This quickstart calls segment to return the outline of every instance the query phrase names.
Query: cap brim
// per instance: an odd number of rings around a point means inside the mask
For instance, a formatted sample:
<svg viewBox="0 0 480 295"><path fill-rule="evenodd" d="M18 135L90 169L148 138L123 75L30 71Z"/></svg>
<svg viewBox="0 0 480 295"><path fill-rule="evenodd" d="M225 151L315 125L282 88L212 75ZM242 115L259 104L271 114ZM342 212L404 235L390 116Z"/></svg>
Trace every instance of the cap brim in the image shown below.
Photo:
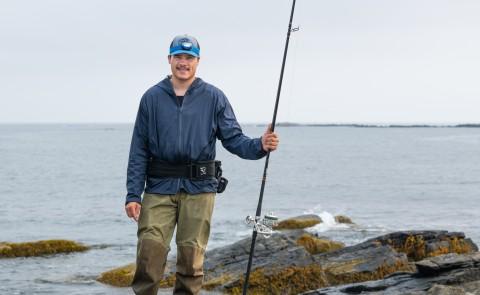
<svg viewBox="0 0 480 295"><path fill-rule="evenodd" d="M170 54L170 55L187 54L195 57L199 57L200 56L196 53L192 51L184 50L177 50L171 53Z"/></svg>

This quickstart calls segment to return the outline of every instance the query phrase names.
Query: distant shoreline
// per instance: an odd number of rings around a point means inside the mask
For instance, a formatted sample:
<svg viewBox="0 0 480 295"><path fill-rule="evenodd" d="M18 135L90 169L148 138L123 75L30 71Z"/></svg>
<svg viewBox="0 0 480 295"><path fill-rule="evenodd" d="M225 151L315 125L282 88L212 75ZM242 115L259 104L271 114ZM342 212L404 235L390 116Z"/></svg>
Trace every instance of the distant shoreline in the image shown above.
<svg viewBox="0 0 480 295"><path fill-rule="evenodd" d="M443 124L398 124L381 123L375 124L353 123L303 123L281 122L276 123L276 127L338 127L361 128L480 128L480 123ZM133 125L135 122L74 122L70 123L64 122L49 122L27 123L16 123L0 122L0 126L47 126L51 125L64 126L101 126L124 125ZM249 126L264 127L269 123L261 123L241 122L241 126Z"/></svg>
<svg viewBox="0 0 480 295"><path fill-rule="evenodd" d="M302 123L285 123L281 122L276 124L277 127L343 127L366 128L480 128L480 123L453 124L449 125L431 124L357 124L353 123L353 124L319 123L304 124ZM254 124L257 126L266 126L266 124Z"/></svg>

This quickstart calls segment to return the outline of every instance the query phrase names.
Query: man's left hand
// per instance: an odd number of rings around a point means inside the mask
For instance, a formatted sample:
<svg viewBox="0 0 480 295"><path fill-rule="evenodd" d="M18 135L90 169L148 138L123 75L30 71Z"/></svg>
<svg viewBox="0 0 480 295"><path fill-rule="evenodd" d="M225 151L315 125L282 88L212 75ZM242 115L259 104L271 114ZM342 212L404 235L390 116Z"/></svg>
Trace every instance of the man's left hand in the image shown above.
<svg viewBox="0 0 480 295"><path fill-rule="evenodd" d="M264 151L268 152L269 151L273 151L277 149L279 143L279 139L277 134L271 131L271 123L263 135L261 139L262 143L262 147Z"/></svg>

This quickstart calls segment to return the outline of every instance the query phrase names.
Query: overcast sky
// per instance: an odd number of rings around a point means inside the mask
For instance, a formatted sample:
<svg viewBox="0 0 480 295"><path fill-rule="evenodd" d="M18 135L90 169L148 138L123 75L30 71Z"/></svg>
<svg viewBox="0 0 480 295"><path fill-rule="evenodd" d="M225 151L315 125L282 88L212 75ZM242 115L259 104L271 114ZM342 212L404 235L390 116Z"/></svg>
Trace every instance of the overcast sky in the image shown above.
<svg viewBox="0 0 480 295"><path fill-rule="evenodd" d="M175 35L187 33L197 37L202 49L198 76L222 89L228 96L240 122L266 122L271 120L291 4L291 0L195 1L158 1L93 0L71 1L0 1L0 122L133 122L141 95L170 72L166 57L169 44ZM301 29L292 35L279 111L278 120L291 122L434 123L480 122L480 1L449 0L348 1L297 0L294 24Z"/></svg>

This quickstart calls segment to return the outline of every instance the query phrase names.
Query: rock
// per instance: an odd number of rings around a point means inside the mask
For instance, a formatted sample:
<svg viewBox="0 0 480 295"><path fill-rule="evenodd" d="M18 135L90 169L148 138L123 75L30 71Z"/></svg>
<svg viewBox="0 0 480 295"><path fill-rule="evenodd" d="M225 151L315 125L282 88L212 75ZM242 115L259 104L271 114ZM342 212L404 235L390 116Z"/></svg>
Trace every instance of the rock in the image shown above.
<svg viewBox="0 0 480 295"><path fill-rule="evenodd" d="M284 231L275 234L269 239L259 238L256 247L261 246L255 253L254 264L252 270L249 291L253 294L294 294L325 286L382 278L387 275L399 271L414 271L414 267L409 262L407 256L403 253L397 253L391 246L381 246L371 243L339 249L327 253L312 255L303 247L298 247L298 241L315 238L303 231ZM205 264L205 289L236 294L240 292L243 285L243 274L246 269L250 239L244 239L232 245L208 251Z"/></svg>
<svg viewBox="0 0 480 295"><path fill-rule="evenodd" d="M465 253L470 253L478 251L478 247L470 239L466 239L464 233L441 231L403 231L389 234L366 241L383 245L389 245L399 252L406 253L409 258L414 261L418 261L427 257L431 257L449 253L456 253L460 254Z"/></svg>
<svg viewBox="0 0 480 295"><path fill-rule="evenodd" d="M297 245L295 240L289 236L297 236L301 233L297 231L286 231L285 234L277 233L266 239L259 235L256 242L255 261L255 266L251 273L250 290L262 293L266 290L286 289L294 293L298 290L305 290L306 286L322 286L315 283L321 281L317 275L319 271L312 257L304 248ZM243 276L246 268L251 239L247 238L228 246L214 249L207 252L205 257L204 270L205 275L203 288L207 290L214 290L232 293L240 293L243 285ZM168 261L173 265L166 272L166 277L174 278L175 268L173 259Z"/></svg>
<svg viewBox="0 0 480 295"><path fill-rule="evenodd" d="M411 278L410 274L397 274L397 275L386 278L382 280L372 281L336 286L309 291L301 294L318 295L322 294L334 295L357 294L367 294L372 295L381 294L385 294L385 291L390 290L401 284L410 280ZM402 291L406 293L387 293L391 295L398 294L407 294L407 290L411 293L413 290L403 289Z"/></svg>
<svg viewBox="0 0 480 295"><path fill-rule="evenodd" d="M472 255L461 255L454 253L447 254L423 260L415 263L418 270L418 275L425 276L429 276L434 275L447 270L453 269L473 267L477 263L480 256L478 252Z"/></svg>
<svg viewBox="0 0 480 295"><path fill-rule="evenodd" d="M6 243L0 243L0 253L6 253L12 251L12 247Z"/></svg>
<svg viewBox="0 0 480 295"><path fill-rule="evenodd" d="M429 295L434 294L480 294L480 264L478 261L480 254L479 252L468 254L456 254L454 253L436 257L430 257L415 264L430 267L435 266L434 271L428 271L428 276L424 273L424 269L418 267L418 272L410 273L396 273L381 280L350 284L320 289L308 292L303 294L366 294L376 295L381 289L382 294L396 295L415 294Z"/></svg>
<svg viewBox="0 0 480 295"><path fill-rule="evenodd" d="M460 287L453 286L435 285L433 287L428 290L427 295L465 295L466 293L464 289Z"/></svg>
<svg viewBox="0 0 480 295"><path fill-rule="evenodd" d="M348 247L329 253L314 255L315 259L324 269L327 275L329 285L335 285L381 279L390 274L397 272L413 272L414 268L409 262L405 254L397 252L389 246L360 245Z"/></svg>
<svg viewBox="0 0 480 295"><path fill-rule="evenodd" d="M297 294L303 292L307 294L395 294L426 295L427 291L436 285L455 286L462 287L467 284L480 280L480 253L460 254L456 253L470 251L478 247L461 233L452 233L445 231L419 231L397 232L371 239L356 245L345 247L339 243L321 239L310 234L302 229L277 231L268 239L259 235L257 238L254 259L249 284L249 294ZM226 293L237 294L241 293L249 254L251 238L246 238L229 245L207 251L204 264L204 289ZM161 286L172 286L175 274L175 261L171 259L167 262L168 268ZM117 273L132 277L133 269L117 269ZM443 251L437 251L442 247L454 254L439 256L432 255ZM129 284L128 280L121 279L122 284ZM100 276L99 281L108 282Z"/></svg>
<svg viewBox="0 0 480 295"><path fill-rule="evenodd" d="M346 246L342 243L329 240L325 239L321 239L316 237L309 234L304 234L296 240L297 245L302 246L311 254L316 254L328 252L340 249Z"/></svg>
<svg viewBox="0 0 480 295"><path fill-rule="evenodd" d="M470 293L470 295L480 295L480 281L472 281L474 282L469 282L462 285L465 291Z"/></svg>
<svg viewBox="0 0 480 295"><path fill-rule="evenodd" d="M79 243L73 241L65 240L41 240L41 241L18 243L0 243L0 258L26 257L48 255L62 253L80 252L85 251L89 249L89 247Z"/></svg>
<svg viewBox="0 0 480 295"><path fill-rule="evenodd" d="M313 284L313 282L321 281L317 275L319 271L311 254L307 252L304 248L297 245L295 240L289 237L290 231L289 234L276 233L267 239L261 236L257 237L254 259L254 266L251 273L252 282L250 282L250 289L261 293L269 288L286 288L283 282L287 282L292 285L290 291L295 292L299 289L306 286L301 284L303 279L304 284ZM250 238L246 238L228 246L214 249L207 252L204 266L205 278L204 288L210 290L214 290L233 293L240 292L243 285L243 277L248 261L248 256L251 240Z"/></svg>
<svg viewBox="0 0 480 295"><path fill-rule="evenodd" d="M302 229L306 228L311 227L322 222L322 220L318 215L312 214L306 214L308 215L303 215L290 218L280 221L277 226L274 227L275 230L296 229Z"/></svg>
<svg viewBox="0 0 480 295"><path fill-rule="evenodd" d="M312 264L310 265L301 267L291 266L284 268L275 268L271 269L263 268L257 268L250 274L248 290L250 294L297 294L303 291L317 288L317 286L324 286L328 284L324 273L319 265ZM242 292L244 281L243 276L240 279L224 286L222 292L226 292L232 294L239 294Z"/></svg>
<svg viewBox="0 0 480 295"><path fill-rule="evenodd" d="M116 268L106 272L103 272L96 280L102 283L118 287L127 287L131 285L137 264L133 263L117 268Z"/></svg>
<svg viewBox="0 0 480 295"><path fill-rule="evenodd" d="M350 224L354 224L350 218L346 216L342 215L338 215L336 216L335 217L335 221L338 223Z"/></svg>
<svg viewBox="0 0 480 295"><path fill-rule="evenodd" d="M95 279L99 282L113 286L118 287L127 287L131 286L135 272L136 268L136 263L132 263L121 267L119 267L102 273ZM161 288L166 288L173 287L175 280L175 272L169 272L169 269L172 269L172 265L173 261L167 262L164 278L158 283Z"/></svg>

